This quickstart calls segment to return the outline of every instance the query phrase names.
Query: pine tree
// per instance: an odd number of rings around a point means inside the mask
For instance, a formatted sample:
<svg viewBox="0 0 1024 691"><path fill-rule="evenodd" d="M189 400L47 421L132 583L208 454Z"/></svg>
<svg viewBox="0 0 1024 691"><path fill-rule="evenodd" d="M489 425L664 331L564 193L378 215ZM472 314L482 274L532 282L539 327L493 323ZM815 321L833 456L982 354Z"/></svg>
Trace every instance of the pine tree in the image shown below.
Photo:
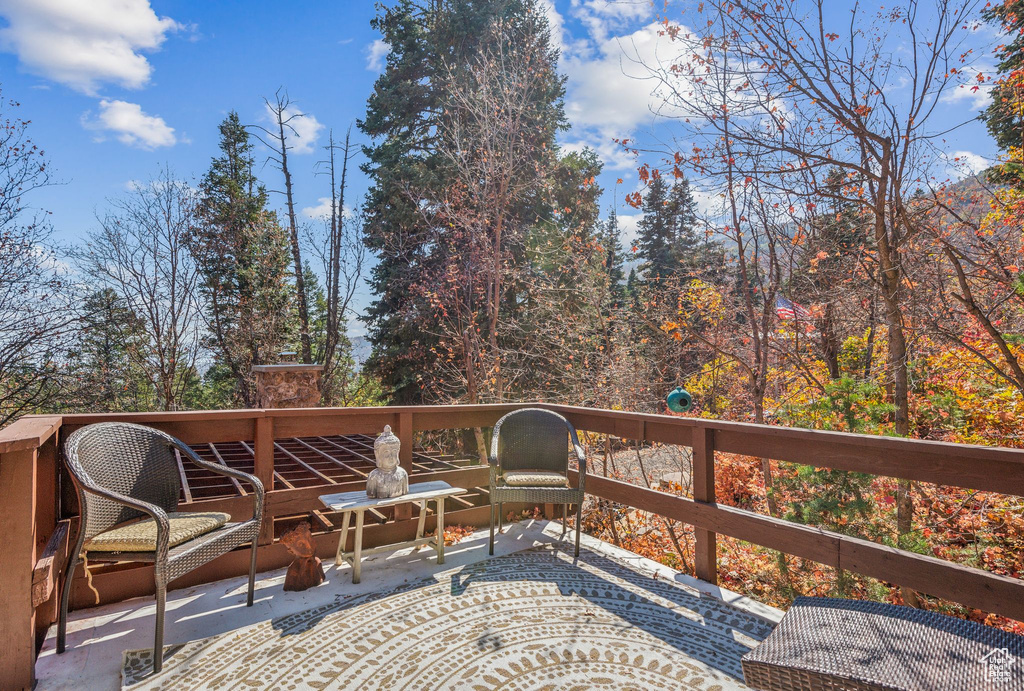
<svg viewBox="0 0 1024 691"><path fill-rule="evenodd" d="M465 188L466 179L459 183L457 165L443 153L444 139L452 136L454 120L467 104L452 103L452 95L473 79L471 67L497 25L529 31L531 23L546 31L536 0L453 0L443 3L420 0L401 0L391 7L381 7L372 24L391 48L386 67L368 101L366 117L357 124L374 141L363 149L368 160L361 169L374 181L364 204L366 243L379 256L369 281L376 298L364 316L373 350L367 366L397 403L419 402L432 387L428 380L440 359L449 355L429 321L436 308L428 294L430 286L436 285L445 265L445 224L424 218L432 203L444 207L449 216L456 211L452 193ZM561 78L531 101L537 156L549 157L541 167L551 169L555 152L554 132L565 124L561 103L563 87ZM511 210L513 227L524 214L536 214L544 200L538 195L526 205ZM510 292L502 288L498 299L508 298ZM547 62L557 58L557 53L548 50ZM466 121L470 128L481 123Z"/></svg>
<svg viewBox="0 0 1024 691"><path fill-rule="evenodd" d="M210 374L230 377L233 382L233 398L249 408L256 404L252 366L272 361L287 342L290 304L288 235L278 222L275 214L267 209L267 192L253 174L252 143L236 112L231 112L219 127L221 156L214 158L200 185L199 224L191 234L190 247L201 273L206 318L210 334L208 345L214 353L217 365Z"/></svg>
<svg viewBox="0 0 1024 691"><path fill-rule="evenodd" d="M611 209L601 231L600 242L605 252L604 263L604 268L610 288L610 308L614 309L622 306L627 290L627 285L624 281L625 275L625 256L621 241L621 230L615 210Z"/></svg>
<svg viewBox="0 0 1024 691"><path fill-rule="evenodd" d="M644 199L643 216L638 223L637 255L641 261L640 276L648 286L655 286L663 282L679 270L678 253L675 241L681 222L677 222L672 214L680 209L670 206L670 189L664 178L656 174L651 181Z"/></svg>
<svg viewBox="0 0 1024 691"><path fill-rule="evenodd" d="M81 326L70 360L75 376L73 389L65 394L76 403L68 408L86 409L101 412L152 410L156 397L153 388L137 364L139 358L135 352L143 346L147 338L143 324L111 288L94 291L83 301Z"/></svg>
<svg viewBox="0 0 1024 691"><path fill-rule="evenodd" d="M1000 77L991 90L991 101L981 116L1000 149L1007 151L1014 147L1024 147L1024 83L1020 70L1024 65L1024 0L1005 0L990 4L983 13L984 18L998 29L1007 38L995 52L998 57L997 72Z"/></svg>

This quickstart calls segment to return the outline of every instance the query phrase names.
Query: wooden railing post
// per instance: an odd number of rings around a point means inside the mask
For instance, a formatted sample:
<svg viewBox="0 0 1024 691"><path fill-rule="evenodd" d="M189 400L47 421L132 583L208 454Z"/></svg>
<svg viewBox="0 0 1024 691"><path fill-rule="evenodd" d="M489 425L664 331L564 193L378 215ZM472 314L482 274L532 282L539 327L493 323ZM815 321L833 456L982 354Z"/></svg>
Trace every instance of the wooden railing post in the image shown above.
<svg viewBox="0 0 1024 691"><path fill-rule="evenodd" d="M715 467L714 430L706 427L695 427L693 431L692 448L692 483L694 501L715 503ZM717 566L717 533L705 529L695 528L695 573L697 578L716 585L718 581Z"/></svg>
<svg viewBox="0 0 1024 691"><path fill-rule="evenodd" d="M36 521L37 483L37 448L0 454L0 532L4 537L4 555L3 566L0 570L0 689L32 689L34 681L35 643L35 613L32 600L32 588L37 549Z"/></svg>
<svg viewBox="0 0 1024 691"><path fill-rule="evenodd" d="M401 442L399 459L401 467L405 469L411 478L413 471L413 425L411 412L399 412L397 416L397 423L394 432ZM411 504L401 504L395 507L395 520L406 520L411 518Z"/></svg>
<svg viewBox="0 0 1024 691"><path fill-rule="evenodd" d="M267 492L274 490L274 418L264 413L255 419L254 448L254 474L261 482ZM259 539L259 544L269 544L273 542L274 536L273 517L266 509Z"/></svg>

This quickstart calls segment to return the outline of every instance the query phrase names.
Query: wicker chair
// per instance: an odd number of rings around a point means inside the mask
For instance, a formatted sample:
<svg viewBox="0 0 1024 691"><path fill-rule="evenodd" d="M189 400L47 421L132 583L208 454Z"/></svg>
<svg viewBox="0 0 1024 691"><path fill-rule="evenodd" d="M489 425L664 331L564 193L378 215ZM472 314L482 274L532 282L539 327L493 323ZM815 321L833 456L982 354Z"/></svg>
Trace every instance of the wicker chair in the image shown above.
<svg viewBox="0 0 1024 691"><path fill-rule="evenodd" d="M498 532L502 527L502 503L507 501L562 504L562 538L566 533L568 504L576 504L576 525L575 556L579 555L581 512L585 492L586 460L575 429L564 417L551 411L537 408L525 408L506 414L494 426L489 462L491 507L489 553L494 554L495 511L498 511ZM568 451L570 442L578 462L578 479L576 487L572 487L568 478Z"/></svg>
<svg viewBox="0 0 1024 691"><path fill-rule="evenodd" d="M65 463L74 481L81 513L77 539L65 565L58 622L57 653L65 650L67 616L72 579L84 549L90 561L147 562L155 564L156 616L154 651L154 673L161 671L166 590L169 582L246 543L252 542L248 588L247 606L252 606L257 550L257 538L263 517L264 489L260 481L252 475L204 460L182 442L163 432L137 424L106 422L87 426L72 433L65 443ZM211 472L247 482L253 487L254 504L252 518L243 522L230 522L169 548L170 521L167 513L176 512L181 484L176 454ZM156 524L155 550L147 551L91 551L86 543L126 520L149 516Z"/></svg>

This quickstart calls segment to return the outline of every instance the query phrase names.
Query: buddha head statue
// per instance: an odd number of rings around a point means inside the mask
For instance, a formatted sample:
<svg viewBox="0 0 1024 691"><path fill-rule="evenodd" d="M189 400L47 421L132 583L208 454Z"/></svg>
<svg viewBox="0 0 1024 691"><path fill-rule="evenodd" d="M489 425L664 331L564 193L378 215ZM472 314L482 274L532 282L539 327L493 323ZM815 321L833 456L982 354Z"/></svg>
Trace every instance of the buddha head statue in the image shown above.
<svg viewBox="0 0 1024 691"><path fill-rule="evenodd" d="M397 467L400 463L399 456L401 443L399 439L392 431L390 425L386 425L382 433L374 442L374 449L376 464L379 469L389 471Z"/></svg>

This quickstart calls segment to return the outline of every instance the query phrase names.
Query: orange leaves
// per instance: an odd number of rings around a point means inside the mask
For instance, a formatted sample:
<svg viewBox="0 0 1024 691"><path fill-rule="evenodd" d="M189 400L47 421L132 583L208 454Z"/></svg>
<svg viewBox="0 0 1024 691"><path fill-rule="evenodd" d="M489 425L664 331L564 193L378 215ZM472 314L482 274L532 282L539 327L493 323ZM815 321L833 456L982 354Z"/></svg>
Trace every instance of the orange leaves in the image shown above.
<svg viewBox="0 0 1024 691"><path fill-rule="evenodd" d="M637 209L641 208L643 202L642 197L639 192L633 192L626 195L624 199L630 206Z"/></svg>

